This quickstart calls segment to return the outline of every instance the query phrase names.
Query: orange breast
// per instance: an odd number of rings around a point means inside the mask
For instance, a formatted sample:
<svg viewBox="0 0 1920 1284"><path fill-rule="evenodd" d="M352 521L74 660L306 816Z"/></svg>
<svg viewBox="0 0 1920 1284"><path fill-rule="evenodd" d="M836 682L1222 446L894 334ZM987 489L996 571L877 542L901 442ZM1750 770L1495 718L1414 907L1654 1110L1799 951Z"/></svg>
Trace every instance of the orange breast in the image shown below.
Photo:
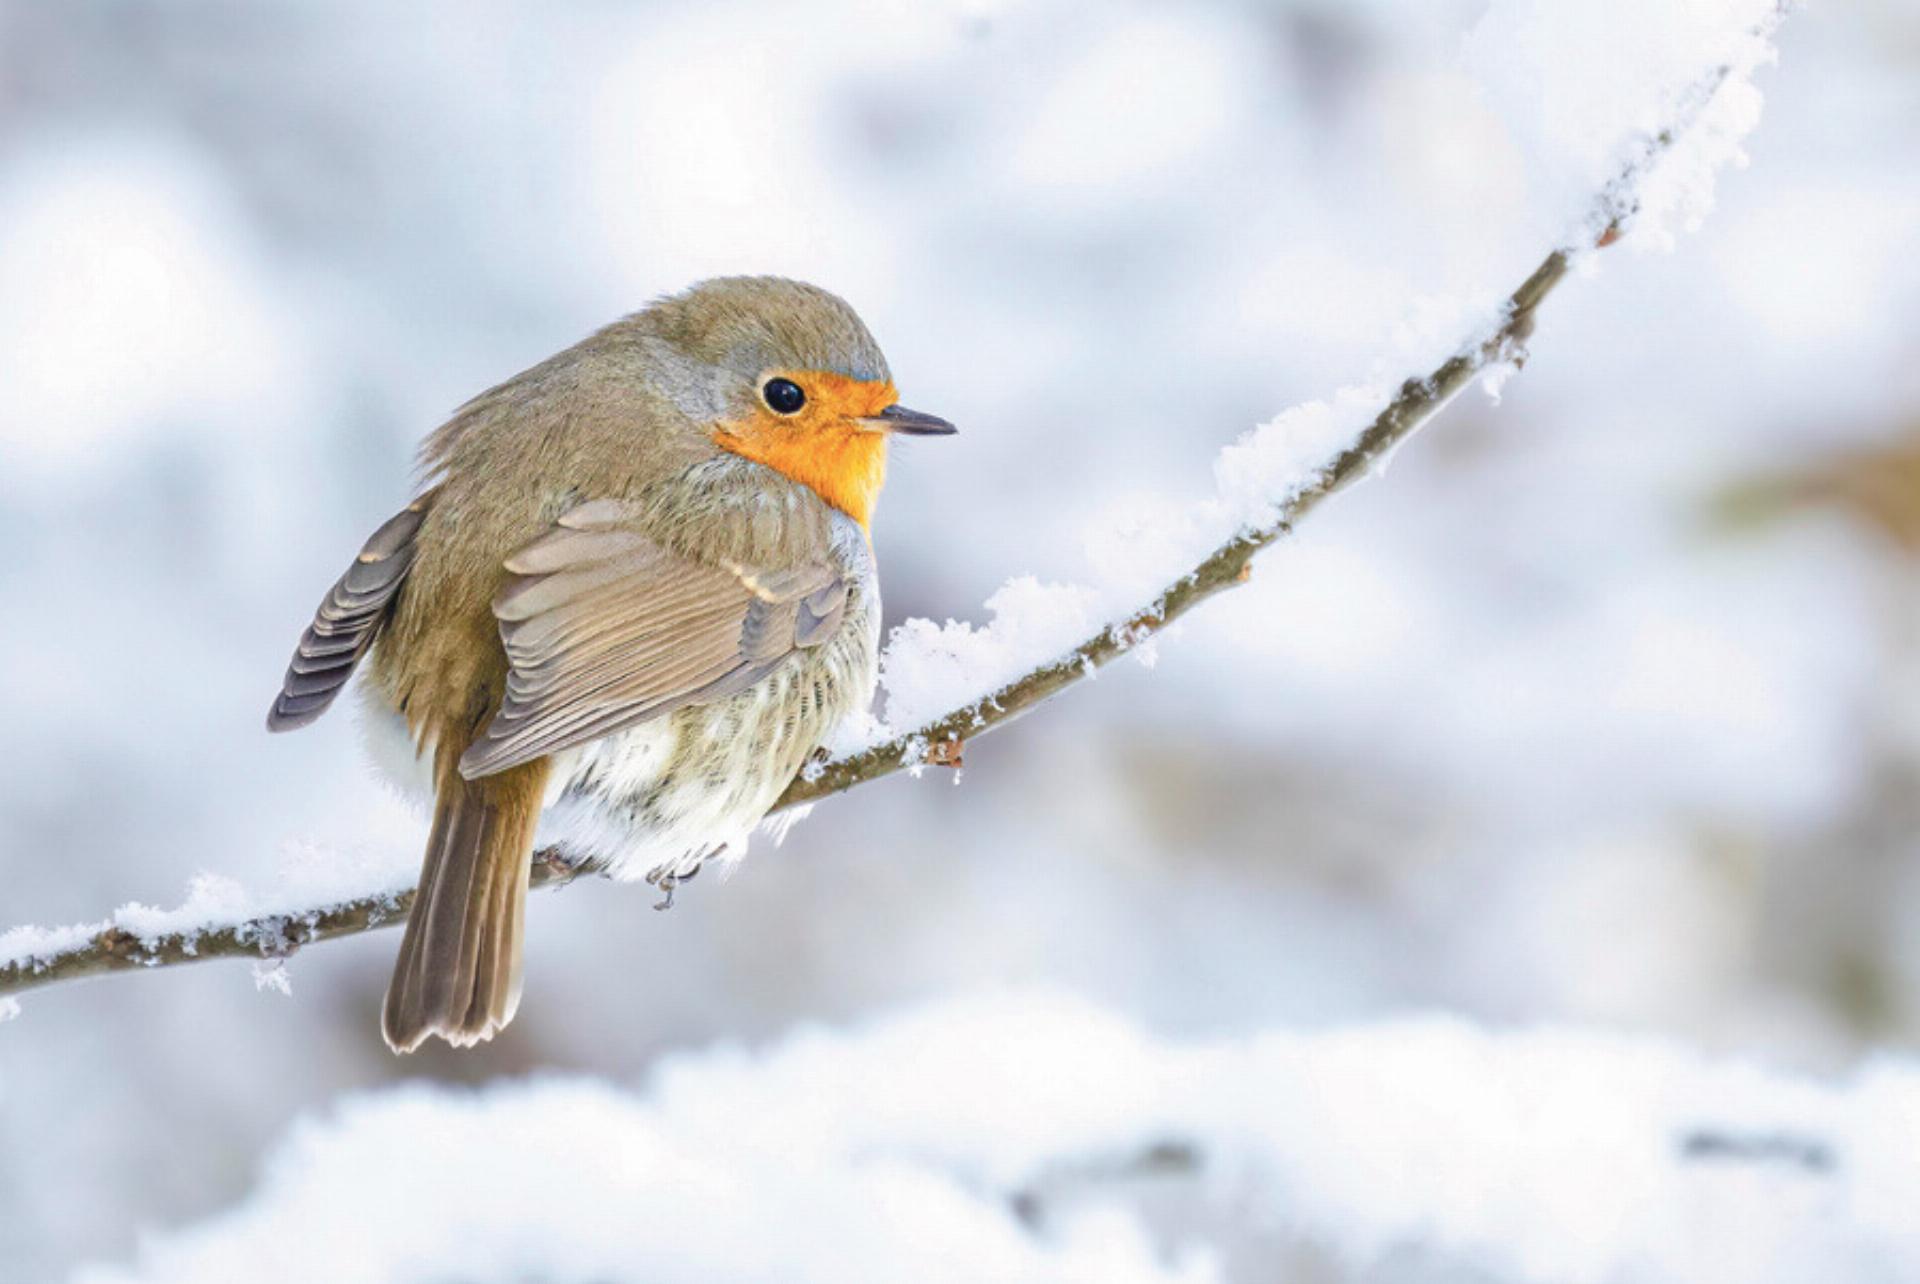
<svg viewBox="0 0 1920 1284"><path fill-rule="evenodd" d="M797 415L782 416L763 409L745 419L716 426L712 439L723 449L762 464L815 491L826 503L844 512L867 528L886 474L886 434L860 427L854 422L892 405L898 398L890 382L860 382L830 372L798 371L790 375L807 392L807 403Z"/></svg>

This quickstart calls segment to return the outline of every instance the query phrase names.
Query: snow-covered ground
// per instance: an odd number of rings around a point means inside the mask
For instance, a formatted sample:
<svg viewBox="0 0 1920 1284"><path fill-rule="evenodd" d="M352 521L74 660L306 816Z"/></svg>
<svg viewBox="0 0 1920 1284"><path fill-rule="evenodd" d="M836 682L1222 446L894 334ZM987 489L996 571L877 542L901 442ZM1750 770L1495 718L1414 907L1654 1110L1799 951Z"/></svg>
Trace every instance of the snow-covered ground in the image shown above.
<svg viewBox="0 0 1920 1284"><path fill-rule="evenodd" d="M1920 1275L1920 1226L1910 1212L1920 1173L1920 1066L1884 1064L1830 1087L1691 1056L1646 1040L1560 1030L1490 1035L1453 1020L1406 1021L1316 1034L1265 1033L1201 1043L1163 1042L1077 999L1012 993L951 1002L850 1033L808 1029L761 1053L733 1047L667 1057L641 1092L599 1080L551 1075L473 1090L420 1085L349 1099L302 1125L267 1159L259 1189L234 1211L144 1243L133 1267L82 1271L84 1284L184 1284L255 1277L265 1262L284 1284L558 1280L1080 1281L1091 1284L1306 1278L1734 1284L1908 1280Z"/></svg>
<svg viewBox="0 0 1920 1284"><path fill-rule="evenodd" d="M365 1240L393 1279L460 1274L445 1219L487 1170L454 1166L473 1129L510 1132L529 1176L487 1267L577 1279L755 1274L714 1239L749 1227L791 1274L856 1279L844 1236L872 1238L874 1278L927 1270L943 1235L989 1256L967 1277L1254 1278L1279 1254L1313 1279L1769 1279L1806 1262L1833 1278L1899 1279L1915 1249L1888 1208L1912 1196L1913 1069L1894 1058L1920 1031L1920 868L1913 862L1920 647L1912 586L1920 497L1898 468L1920 432L1920 14L1883 0L1793 14L1768 65L1718 99L1697 147L1643 193L1658 216L1550 301L1527 369L1492 401L1476 392L1168 640L970 751L962 787L898 779L859 790L661 916L634 890L584 886L533 904L527 1004L508 1037L476 1053L390 1061L372 1025L391 937L325 947L262 979L226 964L28 994L0 1030L0 1260L37 1279L92 1261L104 1277L213 1279L264 1237L406 1202L372 1173L398 1165L412 1120L447 1192ZM1584 214L1590 194L1705 60L1752 64L1758 3L1115 5L653 6L338 6L0 7L0 704L17 750L0 788L0 924L83 922L128 899L175 904L191 877L208 914L301 889L397 885L417 859L421 822L361 769L349 717L269 744L257 725L297 626L358 539L405 495L410 444L461 398L656 293L713 271L783 270L844 292L875 325L907 398L963 425L957 441L899 455L876 530L892 618L970 619L975 629L916 625L889 664L889 719L903 726L1104 617L1313 462L1300 447L1459 339ZM1073 1173L1176 1133L1250 1176L1169 1196L1078 1194ZM673 1096L691 1074L738 1100L739 1120L815 1120L811 1136L735 1135L701 1163L712 1199L663 1181L723 1098ZM893 1025L739 1063L679 1052L638 1098L622 1087L668 1050L907 1010ZM574 1209L631 1206L633 1219L544 1264L512 1255ZM1479 1022L1623 1027L1635 1034L1476 1035L1466 1025L1380 1022L1410 1007ZM379 1096L397 1074L488 1080L540 1068L597 1078ZM876 1088L871 1132L801 1064L808 1055ZM934 1054L995 1032L1031 1052L1035 1083L1010 1085L984 1049ZM1833 1086L1701 1064L1702 1051L1844 1074ZM1723 1128L1759 1155L1690 1153L1675 1130ZM567 1170L563 1137L644 1159ZM1004 1097L1001 1116L952 1106L969 1074ZM901 1203L897 1237L853 1211L877 1189ZM1418 1115L1390 1139L1358 1127L1369 1103ZM1012 984L1079 996L1052 1006L977 998ZM1252 447L1215 465L1221 446L1291 405Z"/></svg>

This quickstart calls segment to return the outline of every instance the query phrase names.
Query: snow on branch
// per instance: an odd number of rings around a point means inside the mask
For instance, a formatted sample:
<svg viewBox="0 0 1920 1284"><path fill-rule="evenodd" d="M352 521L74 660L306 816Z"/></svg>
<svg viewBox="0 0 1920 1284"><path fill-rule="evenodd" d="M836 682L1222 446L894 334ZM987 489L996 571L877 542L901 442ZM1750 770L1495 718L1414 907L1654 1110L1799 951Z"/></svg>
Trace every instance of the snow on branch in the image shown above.
<svg viewBox="0 0 1920 1284"><path fill-rule="evenodd" d="M416 1084L356 1098L293 1129L240 1206L205 1222L145 1238L132 1264L81 1272L83 1284L162 1284L252 1278L269 1261L280 1284L340 1280L706 1279L1092 1281L1119 1284L1298 1278L1743 1284L1920 1278L1920 1066L1888 1059L1832 1084L1713 1061L1651 1038L1562 1030L1491 1033L1453 1019L1416 1019L1314 1033L1276 1031L1219 1042L1168 1042L1083 1001L1052 995L998 995L930 1005L851 1032L811 1030L758 1053L728 1048L670 1057L639 1091L596 1080L547 1078L470 1090Z"/></svg>
<svg viewBox="0 0 1920 1284"><path fill-rule="evenodd" d="M1549 164L1544 184L1579 184L1584 197L1568 207L1565 236L1514 291L1421 374L1393 386L1344 388L1333 400L1294 407L1225 448L1215 463L1216 494L1173 521L1149 553L1132 559L1134 579L1097 588L1042 586L1029 579L1012 581L986 604L995 617L987 626L912 620L896 630L881 660L885 711L789 788L775 810L793 809L904 769L959 765L964 746L1145 643L1208 598L1248 580L1252 559L1343 487L1383 469L1395 448L1476 379L1496 386L1522 363L1538 307L1584 256L1629 234L1659 245L1703 217L1717 169L1742 160L1739 142L1758 120L1759 96L1749 77L1772 56L1771 37L1786 9L1774 0L1632 0L1623 6L1540 6L1499 2L1467 42L1494 99L1507 92ZM347 889L336 874L323 897L284 891L277 906L250 904L227 879L202 879L184 906L168 912L131 904L102 922L51 929L24 926L0 935L0 995L66 979L222 957L281 958L304 945L405 921L414 890L387 877ZM546 847L534 854L533 886L559 886L597 868L592 855ZM1159 575L1157 593L1134 589L1142 573Z"/></svg>

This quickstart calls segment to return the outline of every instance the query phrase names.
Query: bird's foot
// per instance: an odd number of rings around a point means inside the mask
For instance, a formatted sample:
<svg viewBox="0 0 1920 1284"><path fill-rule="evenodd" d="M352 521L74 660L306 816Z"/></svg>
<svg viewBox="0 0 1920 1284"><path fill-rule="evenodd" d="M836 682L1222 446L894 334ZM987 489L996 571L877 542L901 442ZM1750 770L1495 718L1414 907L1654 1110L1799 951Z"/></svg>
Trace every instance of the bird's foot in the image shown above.
<svg viewBox="0 0 1920 1284"><path fill-rule="evenodd" d="M663 866L655 869L647 875L646 881L659 889L664 895L664 899L652 907L657 911L663 911L671 908L674 903L674 894L677 887L694 879L700 871L704 860L725 850L724 845L714 851L702 854L695 863L686 869L677 871L672 866Z"/></svg>

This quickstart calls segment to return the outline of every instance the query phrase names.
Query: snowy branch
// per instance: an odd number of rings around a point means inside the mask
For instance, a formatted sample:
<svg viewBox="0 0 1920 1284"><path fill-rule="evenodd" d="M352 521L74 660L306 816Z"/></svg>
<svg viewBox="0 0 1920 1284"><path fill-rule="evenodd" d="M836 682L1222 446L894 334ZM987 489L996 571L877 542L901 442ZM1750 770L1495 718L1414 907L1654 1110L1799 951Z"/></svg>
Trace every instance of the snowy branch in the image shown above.
<svg viewBox="0 0 1920 1284"><path fill-rule="evenodd" d="M914 729L827 761L792 783L775 810L808 804L907 768L959 765L966 742L994 730L1147 641L1210 597L1248 581L1253 558L1349 484L1380 471L1395 448L1474 380L1520 366L1539 306L1591 247L1609 245L1634 223L1656 165L1697 123L1732 76L1752 68L1718 65L1676 95L1666 127L1644 135L1563 244L1548 254L1510 296L1495 318L1432 370L1402 383L1370 418L1347 430L1300 473L1241 512L1235 530L1149 600L1069 649ZM58 929L21 928L0 936L0 995L68 979L224 957L281 958L308 944L404 922L414 890L389 887L315 906L224 918L130 907L104 922ZM596 864L545 847L534 854L533 886L561 886L596 870ZM1785 12L1782 6L1751 34L1761 46ZM1270 461L1255 459L1255 474L1273 471Z"/></svg>
<svg viewBox="0 0 1920 1284"><path fill-rule="evenodd" d="M792 783L775 810L811 803L916 765L958 766L963 743L1003 725L1142 643L1212 596L1248 580L1254 555L1276 541L1324 500L1369 471L1470 381L1496 363L1519 362L1535 309L1567 272L1570 252L1559 249L1547 257L1508 302L1506 320L1494 333L1424 377L1405 382L1398 395L1330 467L1282 506L1277 520L1234 536L1124 621L1103 630L1066 654L904 736L829 762ZM308 911L262 916L211 930L191 927L147 936L114 921L47 949L0 962L0 995L63 980L226 957L279 958L309 944L404 922L415 894L408 889L376 893ZM535 852L532 886L560 886L596 870L594 861L574 861L555 848Z"/></svg>

